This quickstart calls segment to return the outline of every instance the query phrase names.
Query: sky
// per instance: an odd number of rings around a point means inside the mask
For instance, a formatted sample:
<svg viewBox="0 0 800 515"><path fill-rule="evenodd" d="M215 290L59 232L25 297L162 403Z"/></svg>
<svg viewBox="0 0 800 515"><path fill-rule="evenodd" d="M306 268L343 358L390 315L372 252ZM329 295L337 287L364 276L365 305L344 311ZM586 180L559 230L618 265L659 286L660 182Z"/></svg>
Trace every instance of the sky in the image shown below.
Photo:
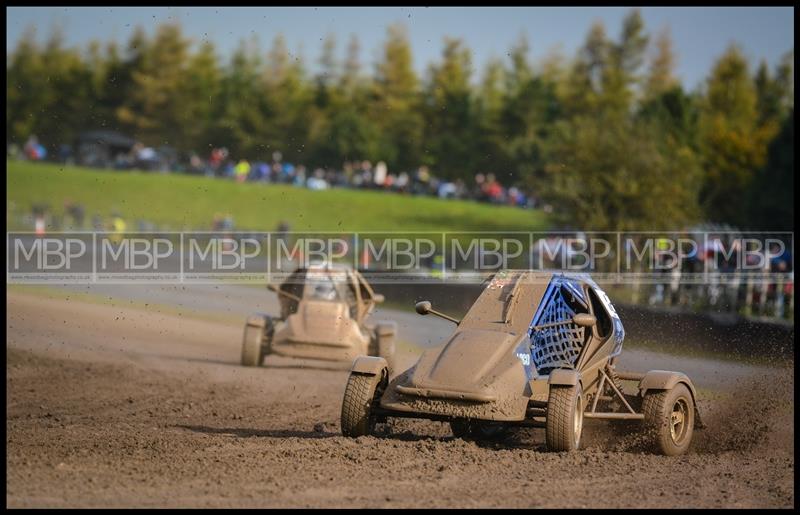
<svg viewBox="0 0 800 515"><path fill-rule="evenodd" d="M583 42L593 21L602 21L609 36L617 40L623 19L631 7L322 7L183 7L7 7L7 52L12 51L25 29L34 25L38 40L43 42L56 24L62 27L67 45L84 47L93 39L126 43L136 25L142 25L150 35L161 22L178 22L193 41L212 40L225 63L241 39L256 35L265 53L278 33L285 35L290 52L301 55L311 72L315 71L325 35L334 34L337 40L337 55L342 61L351 34L357 35L361 45L361 62L365 70L371 72L385 40L387 25L401 21L408 29L416 70L423 75L429 63L440 60L445 36L461 38L472 51L476 79L491 56L506 59L508 51L523 33L528 37L533 63L538 62L554 49L571 59ZM794 44L794 7L645 7L641 9L647 31L654 35L667 26L670 30L677 59L676 73L687 89L694 89L706 78L715 61L733 41L740 45L753 66L765 58L772 68Z"/></svg>

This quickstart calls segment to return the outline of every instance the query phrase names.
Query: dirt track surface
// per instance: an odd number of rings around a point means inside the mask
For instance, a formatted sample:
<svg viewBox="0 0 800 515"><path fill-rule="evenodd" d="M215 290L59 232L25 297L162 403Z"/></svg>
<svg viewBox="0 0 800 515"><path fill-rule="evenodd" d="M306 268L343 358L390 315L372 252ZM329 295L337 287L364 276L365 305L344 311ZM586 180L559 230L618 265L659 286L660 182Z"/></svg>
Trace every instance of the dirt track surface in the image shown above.
<svg viewBox="0 0 800 515"><path fill-rule="evenodd" d="M700 405L708 429L697 433L691 453L674 459L641 452L635 436L617 437L602 422L586 427L587 449L571 454L544 453L542 430L522 431L501 442L479 443L451 438L448 427L436 422L404 421L384 428L384 437L341 438L338 418L348 367L322 367L269 357L264 368L252 369L238 366L241 326L148 311L7 292L7 506L12 507L168 507L704 507L792 507L794 503L794 380L791 365L769 378L761 368L726 382L715 381Z"/></svg>

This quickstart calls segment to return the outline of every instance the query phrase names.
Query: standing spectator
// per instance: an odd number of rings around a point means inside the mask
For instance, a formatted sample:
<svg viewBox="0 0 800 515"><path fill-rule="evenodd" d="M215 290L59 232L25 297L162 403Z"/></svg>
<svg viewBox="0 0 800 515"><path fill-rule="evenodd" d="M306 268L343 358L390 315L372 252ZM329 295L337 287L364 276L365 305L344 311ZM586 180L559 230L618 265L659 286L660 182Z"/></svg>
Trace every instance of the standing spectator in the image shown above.
<svg viewBox="0 0 800 515"><path fill-rule="evenodd" d="M484 173L477 173L475 176L475 187L474 198L479 201L482 201L487 199L485 192L484 185L486 179Z"/></svg>
<svg viewBox="0 0 800 515"><path fill-rule="evenodd" d="M427 166L420 166L416 172L414 193L419 194L424 194L427 192L431 178L430 173Z"/></svg>
<svg viewBox="0 0 800 515"><path fill-rule="evenodd" d="M189 168L189 172L193 174L198 174L203 172L203 164L201 158L197 154L193 152L190 158Z"/></svg>
<svg viewBox="0 0 800 515"><path fill-rule="evenodd" d="M211 173L208 175L213 175L218 176L223 175L224 169L224 163L228 156L228 152L227 148L224 147L220 148L213 148L209 161L211 169Z"/></svg>
<svg viewBox="0 0 800 515"><path fill-rule="evenodd" d="M257 179L261 181L269 181L271 172L271 168L266 162L260 162L255 165L256 171Z"/></svg>
<svg viewBox="0 0 800 515"><path fill-rule="evenodd" d="M112 214L112 218L109 230L112 232L110 238L113 243L117 244L121 243L125 233L127 226L125 221L120 213L115 210Z"/></svg>
<svg viewBox="0 0 800 515"><path fill-rule="evenodd" d="M486 197L490 202L494 203L498 203L502 202L503 188L500 184L496 179L494 174L491 173L487 175L486 180L483 187Z"/></svg>
<svg viewBox="0 0 800 515"><path fill-rule="evenodd" d="M242 158L239 162L234 169L234 173L236 181L240 183L246 181L250 172L251 168L250 164L246 159Z"/></svg>
<svg viewBox="0 0 800 515"><path fill-rule="evenodd" d="M38 235L44 235L46 230L46 217L49 206L46 204L34 204L32 207L35 229L35 233Z"/></svg>
<svg viewBox="0 0 800 515"><path fill-rule="evenodd" d="M26 142L24 146L24 153L27 158L31 160L40 160L46 158L46 151L43 145L40 144L36 135L31 135Z"/></svg>
<svg viewBox="0 0 800 515"><path fill-rule="evenodd" d="M403 171L398 176L396 181L394 185L395 189L400 192L403 193L407 192L408 188L409 180L409 176L407 172Z"/></svg>
<svg viewBox="0 0 800 515"><path fill-rule="evenodd" d="M388 168L385 162L381 161L376 164L373 180L374 184L378 187L383 187L385 181L387 176Z"/></svg>

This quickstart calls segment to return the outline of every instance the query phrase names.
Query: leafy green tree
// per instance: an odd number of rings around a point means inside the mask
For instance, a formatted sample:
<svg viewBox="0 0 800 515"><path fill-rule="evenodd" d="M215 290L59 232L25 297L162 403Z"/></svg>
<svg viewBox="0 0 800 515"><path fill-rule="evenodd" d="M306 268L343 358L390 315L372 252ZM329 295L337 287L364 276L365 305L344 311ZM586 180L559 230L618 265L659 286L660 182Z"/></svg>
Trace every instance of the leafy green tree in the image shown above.
<svg viewBox="0 0 800 515"><path fill-rule="evenodd" d="M418 86L418 79L413 68L411 48L405 28L401 25L391 25L388 30L388 37L383 49L382 59L377 63L375 78L373 85L370 117L380 132L379 157L387 163L390 170L411 170L420 164L422 159L421 143L424 123L420 108L421 104Z"/></svg>
<svg viewBox="0 0 800 515"><path fill-rule="evenodd" d="M257 151L259 142L257 134L265 131L266 102L262 85L262 65L257 39L252 38L248 41L241 41L233 54L229 64L225 70L220 90L222 115L216 118L216 122L212 126L212 147L226 147L234 155L245 155L250 156ZM268 142L262 150L270 152L277 149L268 149Z"/></svg>
<svg viewBox="0 0 800 515"><path fill-rule="evenodd" d="M190 42L183 35L179 25L175 24L159 25L154 41L148 45L142 55L141 65L131 73L134 87L123 105L118 111L118 116L122 122L133 126L135 137L148 145L159 146L165 145L186 148L192 143L187 137L185 129L189 124L194 123L186 109L186 99L184 95L187 80L186 67L188 62Z"/></svg>
<svg viewBox="0 0 800 515"><path fill-rule="evenodd" d="M10 60L7 72L7 98L9 133L15 141L23 142L32 134L37 135L40 141L53 152L59 143L71 143L76 135L78 128L85 124L90 115L87 109L90 96L90 71L77 50L65 48L63 32L56 26L42 49L35 42L35 31L28 29Z"/></svg>
<svg viewBox="0 0 800 515"><path fill-rule="evenodd" d="M36 32L34 27L28 27L24 32L14 51L7 60L7 131L9 139L20 145L24 143L27 138L37 130L42 118L42 108L46 104L48 95L48 83L43 79L45 72L41 50L36 41Z"/></svg>
<svg viewBox="0 0 800 515"><path fill-rule="evenodd" d="M105 62L105 74L98 70L94 70L96 83L95 91L98 96L97 103L103 106L103 110L111 111L109 128L132 134L136 129L133 118L123 107L132 98L136 85L134 78L134 73L142 69L149 42L145 30L140 26L136 26L124 49L120 52L113 42L107 46Z"/></svg>
<svg viewBox="0 0 800 515"><path fill-rule="evenodd" d="M360 45L357 35L353 34L348 43L346 56L343 67L342 73L340 77L340 87L347 96L352 96L355 91L358 87L363 85L361 78Z"/></svg>
<svg viewBox="0 0 800 515"><path fill-rule="evenodd" d="M436 175L448 179L454 179L474 172L474 163L471 159L475 142L475 131L470 80L472 64L470 52L459 39L445 38L442 63L429 67L429 78L425 91L426 112L428 121L425 128L426 163Z"/></svg>
<svg viewBox="0 0 800 515"><path fill-rule="evenodd" d="M489 61L484 71L475 102L475 124L477 128L475 150L471 157L475 164L475 169L482 172L495 171L495 168L510 169L505 150L506 138L508 132L503 122L504 105L506 97L505 86L505 76L506 72L501 61L495 58Z"/></svg>
<svg viewBox="0 0 800 515"><path fill-rule="evenodd" d="M633 11L624 20L622 33L617 43L608 39L601 23L594 24L563 82L556 90L564 109L554 118L552 134L544 138L543 174L526 174L529 186L554 208L556 217L564 226L597 230L675 229L698 218L697 199L702 173L697 155L690 143L679 135L693 124L692 102L680 88L671 85L671 64L667 44L663 43L647 81L640 73L648 40L639 11ZM648 102L636 113L644 82L644 94L651 90Z"/></svg>
<svg viewBox="0 0 800 515"><path fill-rule="evenodd" d="M650 60L645 59L650 39L638 9L625 16L619 37L610 39L601 23L593 24L573 61L552 52L540 67L531 66L528 41L523 36L510 48L508 64L493 59L473 85L470 50L459 40L446 39L442 58L430 66L424 82L416 78L407 34L400 24L391 27L372 76L362 74L358 39L352 35L340 64L333 35L324 39L319 59L320 73L307 75L301 56L292 54L280 34L264 56L255 37L242 42L231 58L223 62L209 41L195 46L176 25L160 25L152 38L139 26L125 47L93 41L83 50L67 47L57 26L44 44L39 44L30 28L7 56L7 142L21 144L33 133L52 151L85 129L116 128L152 146L171 145L182 151L206 152L215 146L228 146L233 158L265 159L278 149L288 160L310 166L337 167L351 160L387 161L391 172L410 171L425 163L441 178L470 180L475 172L493 172L506 185L520 183L552 205L563 225L600 229L669 229L701 219L755 227L790 227L793 210L793 51L788 52L773 70L762 61L752 76L742 52L733 46L717 61L703 89L686 91L674 75L675 58L668 30L661 31L652 42Z"/></svg>
<svg viewBox="0 0 800 515"><path fill-rule="evenodd" d="M669 30L662 30L655 40L655 52L649 64L648 74L645 78L644 90L639 109L639 116L653 123L660 125L664 132L664 136L689 147L696 153L697 147L697 133L698 105L696 97L686 93L674 75L675 59Z"/></svg>
<svg viewBox="0 0 800 515"><path fill-rule="evenodd" d="M368 159L374 161L382 159L380 152L380 130L374 120L370 117L372 85L362 75L360 56L360 43L356 36L352 35L348 43L345 59L338 84L339 102L331 115L328 137L339 160L346 161Z"/></svg>
<svg viewBox="0 0 800 515"><path fill-rule="evenodd" d="M313 90L308 83L302 58L298 55L291 55L286 45L283 35L277 35L274 40L267 58L267 64L264 70L263 91L265 108L261 112L264 116L264 130L257 133L258 138L265 143L270 151L279 150L286 160L293 162L304 161L307 157L309 107L313 99Z"/></svg>
<svg viewBox="0 0 800 515"><path fill-rule="evenodd" d="M73 125L82 128L99 128L111 130L119 130L119 126L116 116L116 110L124 97L118 96L117 90L119 85L115 83L116 75L122 65L122 57L115 42L108 43L105 47L98 41L92 41L89 45L87 60L86 64L88 77L88 97L85 104L80 107L86 114L86 122L78 124L73 119Z"/></svg>
<svg viewBox="0 0 800 515"><path fill-rule="evenodd" d="M770 73L767 63L762 59L756 72L754 80L757 97L758 122L761 126L772 125L775 134L792 106L793 92L793 53L788 53L779 62L774 73Z"/></svg>
<svg viewBox="0 0 800 515"><path fill-rule="evenodd" d="M186 150L201 151L213 147L214 137L213 133L215 121L223 112L223 107L221 101L222 73L218 65L219 61L213 43L206 41L201 44L199 49L189 60L186 71L186 84L183 97L187 112L185 117L193 121L185 126Z"/></svg>
<svg viewBox="0 0 800 515"><path fill-rule="evenodd" d="M655 40L655 52L653 57L649 64L649 70L645 80L644 93L644 99L649 100L657 97L674 88L679 85L677 80L674 74L674 70L676 58L672 46L672 39L668 29L664 29L657 36Z"/></svg>
<svg viewBox="0 0 800 515"><path fill-rule="evenodd" d="M547 180L539 184L544 199L554 207L554 214L561 226L589 230L673 230L697 219L697 193L700 170L690 148L662 143L660 127L643 122L606 123L595 117L589 116L558 122L545 167Z"/></svg>
<svg viewBox="0 0 800 515"><path fill-rule="evenodd" d="M611 45L609 53L609 62L603 73L603 87L602 104L605 111L615 112L620 115L630 112L638 96L642 78L640 72L649 38L645 32L640 10L634 9L624 19L619 42Z"/></svg>
<svg viewBox="0 0 800 515"><path fill-rule="evenodd" d="M511 51L512 66L508 78L501 120L505 130L503 155L505 159L498 162L500 170L495 170L502 182L513 182L523 178L535 181L540 176L544 163L544 152L554 123L561 113L561 106L557 97L557 84L547 77L535 74L528 58L529 47L525 38L520 38Z"/></svg>
<svg viewBox="0 0 800 515"><path fill-rule="evenodd" d="M320 72L316 79L314 104L309 115L309 143L311 147L308 159L309 165L339 168L345 161L368 159L380 159L377 148L377 130L368 117L368 87L360 75L360 65L359 58L360 46L357 38L353 35L348 44L344 63L341 67L335 57L335 40L332 36L325 39L320 60Z"/></svg>
<svg viewBox="0 0 800 515"><path fill-rule="evenodd" d="M757 172L753 180L753 186L749 191L749 217L747 226L756 230L784 230L793 231L794 227L794 180L794 122L793 111L788 114L778 135L769 145L767 160L765 167Z"/></svg>
<svg viewBox="0 0 800 515"><path fill-rule="evenodd" d="M611 43L607 37L604 26L601 22L596 22L592 26L583 45L580 49L566 76L562 85L558 88L562 103L565 107L565 116L568 117L593 112L599 107L602 98L603 86L610 63L610 55Z"/></svg>
<svg viewBox="0 0 800 515"><path fill-rule="evenodd" d="M733 44L716 63L708 80L699 118L699 134L703 165L706 175L700 198L707 218L712 221L747 225L747 212L742 208L745 204L747 191L751 185L754 173L764 165L767 143L773 131L771 127L760 127L758 121L757 94L754 82L749 75L748 64L740 49Z"/></svg>
<svg viewBox="0 0 800 515"><path fill-rule="evenodd" d="M308 160L315 165L332 166L339 158L337 142L333 140L332 127L332 120L342 103L339 79L339 72L338 63L335 56L336 41L334 35L328 35L324 40L321 56L319 60L320 71L315 78L313 103L310 107L309 118L309 153Z"/></svg>

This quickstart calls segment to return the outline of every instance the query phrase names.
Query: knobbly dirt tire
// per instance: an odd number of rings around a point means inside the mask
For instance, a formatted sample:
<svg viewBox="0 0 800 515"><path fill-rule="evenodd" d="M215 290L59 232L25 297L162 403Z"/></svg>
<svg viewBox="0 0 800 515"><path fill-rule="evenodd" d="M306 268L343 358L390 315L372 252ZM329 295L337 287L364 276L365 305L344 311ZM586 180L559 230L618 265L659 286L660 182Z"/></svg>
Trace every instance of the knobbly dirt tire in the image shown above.
<svg viewBox="0 0 800 515"><path fill-rule="evenodd" d="M241 362L243 366L259 366L264 358L262 346L264 333L264 328L246 324L244 330L241 358Z"/></svg>
<svg viewBox="0 0 800 515"><path fill-rule="evenodd" d="M374 406L379 399L382 392L380 386L384 386L389 372L384 370L382 374L374 375L351 373L346 386L342 403L341 420L341 427L343 436L356 437L369 435L374 432L376 421L373 411Z"/></svg>
<svg viewBox="0 0 800 515"><path fill-rule="evenodd" d="M653 451L668 456L677 456L685 453L690 446L696 417L692 395L686 385L680 383L670 390L662 390L650 391L646 393L643 400L642 411L645 417L643 427L646 438Z"/></svg>
<svg viewBox="0 0 800 515"><path fill-rule="evenodd" d="M558 452L579 450L583 425L584 397L580 383L574 386L550 385L546 419L546 445L548 450Z"/></svg>

